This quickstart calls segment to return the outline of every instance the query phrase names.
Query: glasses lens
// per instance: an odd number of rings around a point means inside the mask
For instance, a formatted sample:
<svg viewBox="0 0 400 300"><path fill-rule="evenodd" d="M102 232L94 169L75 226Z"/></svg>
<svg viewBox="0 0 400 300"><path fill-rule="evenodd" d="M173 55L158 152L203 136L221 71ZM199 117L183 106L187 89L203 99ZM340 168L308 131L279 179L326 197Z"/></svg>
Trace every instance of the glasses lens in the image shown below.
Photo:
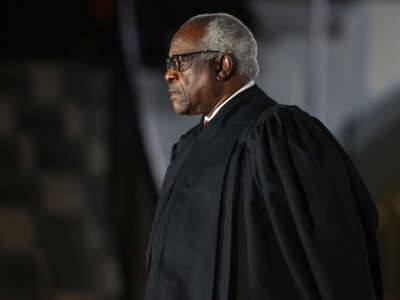
<svg viewBox="0 0 400 300"><path fill-rule="evenodd" d="M167 58L166 61L166 71L168 71L171 67L172 65L173 67L173 62L171 58Z"/></svg>
<svg viewBox="0 0 400 300"><path fill-rule="evenodd" d="M178 54L178 56L173 56L173 60L174 68L177 72L183 71L181 69L181 58Z"/></svg>
<svg viewBox="0 0 400 300"><path fill-rule="evenodd" d="M167 58L166 60L166 64L167 72L172 66L175 71L180 72L181 70L181 61L179 56L172 56L171 58Z"/></svg>

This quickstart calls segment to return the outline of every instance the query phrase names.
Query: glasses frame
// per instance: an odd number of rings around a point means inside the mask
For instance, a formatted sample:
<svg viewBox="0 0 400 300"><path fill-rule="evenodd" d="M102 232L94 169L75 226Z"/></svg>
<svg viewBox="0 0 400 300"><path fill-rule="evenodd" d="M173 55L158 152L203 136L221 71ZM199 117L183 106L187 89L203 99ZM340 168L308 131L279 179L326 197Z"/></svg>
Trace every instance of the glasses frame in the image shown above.
<svg viewBox="0 0 400 300"><path fill-rule="evenodd" d="M221 51L215 50L205 50L201 51L198 51L186 53L172 55L172 56L167 58L166 61L166 65L167 73L171 67L177 72L181 72L189 68L190 68L190 66L187 68L182 68L181 66L182 58L185 57L198 54L209 53L218 53Z"/></svg>

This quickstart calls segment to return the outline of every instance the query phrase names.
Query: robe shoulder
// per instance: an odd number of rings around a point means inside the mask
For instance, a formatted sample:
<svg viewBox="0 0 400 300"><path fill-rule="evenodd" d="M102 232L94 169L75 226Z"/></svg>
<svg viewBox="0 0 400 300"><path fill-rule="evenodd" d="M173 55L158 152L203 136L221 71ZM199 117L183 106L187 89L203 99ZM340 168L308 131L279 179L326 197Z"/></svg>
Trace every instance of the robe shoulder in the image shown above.
<svg viewBox="0 0 400 300"><path fill-rule="evenodd" d="M247 157L256 186L262 198L274 232L284 258L300 291L306 299L382 299L382 287L376 239L376 233L378 218L376 207L356 169L345 152L330 132L320 121L295 106L276 105L260 114L250 131L246 140Z"/></svg>
<svg viewBox="0 0 400 300"><path fill-rule="evenodd" d="M332 134L329 131L319 120L296 106L293 106L277 104L266 110L260 114L255 122L251 132L250 143L255 139L263 138L267 135L273 137L285 137L290 139L290 144L285 145L288 146L296 145L303 148L306 147L313 152L319 152L321 155L324 151L323 145L329 144L342 155L346 155L344 151Z"/></svg>
<svg viewBox="0 0 400 300"><path fill-rule="evenodd" d="M260 167L259 160L265 161L264 165L269 167L273 171L285 176L279 179L286 179L289 173L295 174L297 184L318 187L320 193L331 191L352 184L362 191L363 196L360 201L366 204L365 210L370 212L369 219L376 230L378 222L378 215L374 202L370 196L366 186L353 163L339 143L326 127L316 118L296 106L282 105L278 104L261 113L251 129L246 142L248 150L252 158L258 164L252 169L257 173Z"/></svg>

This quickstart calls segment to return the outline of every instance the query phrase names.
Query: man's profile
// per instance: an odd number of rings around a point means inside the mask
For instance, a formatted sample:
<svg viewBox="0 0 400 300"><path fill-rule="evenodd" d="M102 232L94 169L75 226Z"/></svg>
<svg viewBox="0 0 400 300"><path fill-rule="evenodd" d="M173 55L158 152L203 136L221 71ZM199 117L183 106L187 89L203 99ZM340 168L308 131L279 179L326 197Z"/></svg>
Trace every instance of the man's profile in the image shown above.
<svg viewBox="0 0 400 300"><path fill-rule="evenodd" d="M195 16L180 27L171 41L165 76L174 110L179 114L203 114L201 122L182 136L172 149L171 158L158 201L147 251L147 282L145 300L226 300L297 299L312 300L359 299L383 299L376 239L378 217L374 203L352 163L335 139L320 122L295 106L280 105L266 95L253 81L258 74L257 45L253 35L243 23L231 15L220 13Z"/></svg>

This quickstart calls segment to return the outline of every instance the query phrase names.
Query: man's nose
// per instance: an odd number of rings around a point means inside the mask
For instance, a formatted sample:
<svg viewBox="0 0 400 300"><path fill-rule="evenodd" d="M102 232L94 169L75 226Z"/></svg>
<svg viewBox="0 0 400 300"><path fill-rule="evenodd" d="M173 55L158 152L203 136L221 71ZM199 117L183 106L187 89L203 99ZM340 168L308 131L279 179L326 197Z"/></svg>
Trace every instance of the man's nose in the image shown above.
<svg viewBox="0 0 400 300"><path fill-rule="evenodd" d="M177 73L172 66L167 70L167 72L165 74L165 79L168 83L169 82L176 80L178 75Z"/></svg>

